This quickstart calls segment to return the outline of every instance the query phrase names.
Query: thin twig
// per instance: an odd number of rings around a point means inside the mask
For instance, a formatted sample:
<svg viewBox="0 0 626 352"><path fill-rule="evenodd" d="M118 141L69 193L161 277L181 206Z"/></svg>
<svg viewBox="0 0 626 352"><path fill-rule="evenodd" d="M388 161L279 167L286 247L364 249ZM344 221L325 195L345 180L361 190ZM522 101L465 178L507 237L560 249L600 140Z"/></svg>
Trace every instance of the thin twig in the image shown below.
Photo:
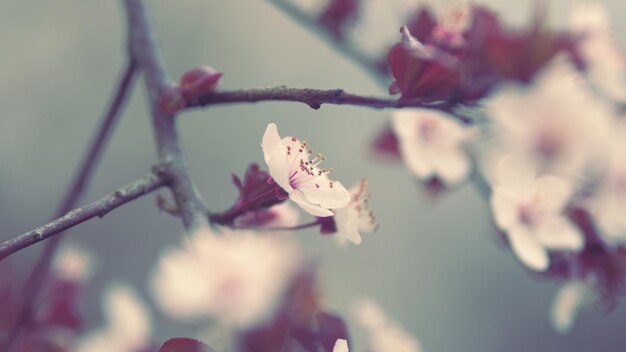
<svg viewBox="0 0 626 352"><path fill-rule="evenodd" d="M15 252L34 244L45 240L59 234L64 231L95 217L102 217L112 210L137 198L147 194L157 189L166 183L166 179L160 175L153 173L149 174L95 201L84 206L70 211L58 218L50 222L7 241L0 243L0 261Z"/></svg>
<svg viewBox="0 0 626 352"><path fill-rule="evenodd" d="M361 50L353 44L345 40L339 40L329 31L325 28L319 25L315 18L301 8L294 4L288 0L267 0L271 3L278 9L291 18L298 24L305 27L322 39L322 40L330 45L338 52L354 62L365 72L375 80L380 85L385 86L389 85L390 77L380 69L377 61Z"/></svg>
<svg viewBox="0 0 626 352"><path fill-rule="evenodd" d="M58 218L73 208L82 197L104 148L109 140L110 135L121 115L120 113L125 105L136 77L136 65L133 59L129 57L114 91L113 96L91 142L65 197L59 206L54 218ZM3 350L8 351L12 349L22 327L31 317L33 307L41 285L47 275L49 266L62 237L56 236L47 242L35 265L24 286L23 293L23 304L19 309L18 314ZM0 255L0 259L9 255L15 251Z"/></svg>
<svg viewBox="0 0 626 352"><path fill-rule="evenodd" d="M172 85L171 80L166 70L164 61L158 47L157 38L148 9L143 0L126 0L125 2L130 33L129 43L131 52L136 59L144 75L145 83L149 96L155 140L161 164L166 165L164 172L170 182L168 185L174 195L181 218L186 229L191 232L196 227L208 226L208 209L192 181L181 148L175 124L174 115L164 112L160 107L159 101L164 92Z"/></svg>
<svg viewBox="0 0 626 352"><path fill-rule="evenodd" d="M202 96L189 103L188 108L203 107L213 105L235 103L253 103L265 101L287 101L304 103L314 109L319 109L322 104L347 105L367 107L377 109L381 109L415 107L448 111L452 108L451 104L443 101L430 101L408 100L362 96L346 92L341 89L324 90L305 88L290 88L283 86L276 87L248 89L229 91L221 91Z"/></svg>

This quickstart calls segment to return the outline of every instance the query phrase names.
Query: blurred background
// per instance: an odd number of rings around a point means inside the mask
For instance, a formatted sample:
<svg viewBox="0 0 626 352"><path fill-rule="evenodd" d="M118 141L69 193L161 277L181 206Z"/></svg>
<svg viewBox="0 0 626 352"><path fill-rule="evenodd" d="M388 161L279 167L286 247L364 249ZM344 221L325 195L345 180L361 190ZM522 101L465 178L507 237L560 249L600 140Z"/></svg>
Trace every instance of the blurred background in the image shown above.
<svg viewBox="0 0 626 352"><path fill-rule="evenodd" d="M626 308L623 304L608 316L600 311L584 314L568 335L557 334L549 324L548 313L557 285L535 279L500 245L491 226L486 200L469 184L433 202L425 196L404 166L371 157L370 143L388 117L386 112L354 107L324 106L318 112L298 103L265 103L256 105L233 105L188 112L179 117L179 128L192 174L211 210L221 210L232 204L237 191L230 183L230 172L242 174L249 162L263 162L259 141L268 122L276 122L282 135L298 135L327 156L326 167L336 167L335 178L349 186L364 176L370 183L373 209L381 228L377 233L364 235L363 245L339 249L331 238L321 237L313 231L296 233L306 251L320 263L321 290L327 306L347 316L353 299L366 296L376 299L394 319L420 340L424 351L625 351ZM67 1L0 0L0 240L11 238L48 221L64 193L110 95L125 57L125 18L119 1ZM175 78L191 67L208 64L224 72L221 89L230 89L280 85L315 88L341 88L360 94L383 95L387 92L356 66L263 0L156 0L151 2L165 58ZM94 251L98 266L82 307L91 327L101 322L100 292L112 280L129 280L148 300L147 278L163 247L179 243L183 229L179 220L158 211L153 194L111 212L106 217L85 223L66 233L64 241L77 243ZM98 168L82 205L142 176L156 160L142 84L138 85ZM398 27L419 2L406 0L364 0L367 7L354 36L371 53L397 40ZM482 1L495 7L512 25L524 23L530 16L533 2ZM2 263L26 274L41 249L39 244L19 253ZM626 1L605 1L614 17L619 42L626 47L626 22L619 19L626 13ZM190 333L157 313L155 341ZM571 1L551 1L549 19L555 27L564 24ZM362 350L364 337L352 323L357 352ZM451 3L431 1L436 10ZM308 0L304 6L313 7L315 0Z"/></svg>

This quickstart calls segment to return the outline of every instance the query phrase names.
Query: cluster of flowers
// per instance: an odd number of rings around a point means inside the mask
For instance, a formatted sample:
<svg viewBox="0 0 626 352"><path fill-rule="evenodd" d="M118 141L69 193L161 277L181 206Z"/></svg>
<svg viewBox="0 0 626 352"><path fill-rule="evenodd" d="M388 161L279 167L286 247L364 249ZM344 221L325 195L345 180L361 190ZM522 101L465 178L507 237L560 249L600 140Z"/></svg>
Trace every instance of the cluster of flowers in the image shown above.
<svg viewBox="0 0 626 352"><path fill-rule="evenodd" d="M408 109L392 112L391 127L381 133L375 143L375 148L386 155L399 156L410 171L428 187L447 188L471 180L479 185L489 199L495 224L517 258L531 271L566 282L555 301L552 313L553 324L559 331L568 331L579 308L592 302L600 302L607 308L613 307L623 290L626 272L626 191L626 119L623 112L626 99L626 60L613 40L607 10L599 4L575 6L571 12L569 27L563 32L550 31L538 16L527 28L512 30L505 28L490 10L480 6L458 7L438 18L425 8L420 9L407 26L402 28L402 41L390 49L388 63L394 81L389 88L391 93L400 93L403 101L441 101L449 103L447 110Z"/></svg>

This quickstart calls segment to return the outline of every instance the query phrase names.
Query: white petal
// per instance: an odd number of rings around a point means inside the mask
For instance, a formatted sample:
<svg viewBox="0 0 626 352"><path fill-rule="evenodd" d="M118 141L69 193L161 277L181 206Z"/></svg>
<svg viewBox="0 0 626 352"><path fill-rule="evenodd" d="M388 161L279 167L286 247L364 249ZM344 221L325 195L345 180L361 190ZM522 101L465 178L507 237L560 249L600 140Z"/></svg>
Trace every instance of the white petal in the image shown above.
<svg viewBox="0 0 626 352"><path fill-rule="evenodd" d="M340 245L345 245L347 241L349 241L355 244L360 244L362 240L358 230L359 224L359 217L357 211L349 206L348 207L337 209L335 213L335 220L337 228L337 233L335 237Z"/></svg>
<svg viewBox="0 0 626 352"><path fill-rule="evenodd" d="M343 339L337 339L333 349L333 352L349 352L347 340Z"/></svg>
<svg viewBox="0 0 626 352"><path fill-rule="evenodd" d="M514 224L517 223L516 200L498 187L495 187L491 197L491 205L494 216L495 223L500 229L505 230L509 228Z"/></svg>
<svg viewBox="0 0 626 352"><path fill-rule="evenodd" d="M407 168L418 178L423 180L432 177L434 171L434 167L431 159L425 149L417 143L413 143L408 141L400 141L399 147L402 158Z"/></svg>
<svg viewBox="0 0 626 352"><path fill-rule="evenodd" d="M149 341L151 333L151 319L147 305L135 290L127 284L116 283L110 285L106 290L103 297L103 312L106 314L110 331L125 341L125 345L131 348L135 347L138 348L146 346Z"/></svg>
<svg viewBox="0 0 626 352"><path fill-rule="evenodd" d="M287 163L287 151L278 132L276 124L270 123L267 127L262 139L262 148L265 161L268 166L270 174L277 184L289 193L293 190L289 182L289 171Z"/></svg>
<svg viewBox="0 0 626 352"><path fill-rule="evenodd" d="M549 264L549 260L548 255L545 249L526 229L519 227L508 232L508 236L512 249L520 261L531 269L538 271L543 271L547 269Z"/></svg>
<svg viewBox="0 0 626 352"><path fill-rule="evenodd" d="M528 160L515 154L510 154L505 156L498 162L497 171L497 183L502 186L512 190L522 190L530 187L535 179L536 171L534 164Z"/></svg>
<svg viewBox="0 0 626 352"><path fill-rule="evenodd" d="M322 217L326 217L331 216L334 214L331 210L322 207L307 200L307 199L299 188L298 190L295 190L289 194L289 198L297 204L304 210L314 216Z"/></svg>
<svg viewBox="0 0 626 352"><path fill-rule="evenodd" d="M537 229L536 234L537 238L546 248L563 250L578 251L582 249L584 242L583 235L578 228L573 225L570 221L563 217L559 217L548 221Z"/></svg>
<svg viewBox="0 0 626 352"><path fill-rule="evenodd" d="M324 208L333 209L342 208L348 205L351 199L350 194L340 182L334 181L332 188L327 185L323 185L319 188L315 187L301 187L299 189L307 200Z"/></svg>
<svg viewBox="0 0 626 352"><path fill-rule="evenodd" d="M590 301L590 291L583 283L576 281L572 281L563 285L555 296L550 313L550 319L553 326L559 333L567 333L571 328L579 311L584 305Z"/></svg>
<svg viewBox="0 0 626 352"><path fill-rule="evenodd" d="M535 181L534 188L535 192L541 197L541 205L545 211L554 212L560 212L567 204L573 191L573 187L565 179L554 176L544 176L539 178Z"/></svg>
<svg viewBox="0 0 626 352"><path fill-rule="evenodd" d="M470 165L467 157L461 149L451 149L447 150L442 150L432 156L435 172L446 184L456 184L465 179L468 175L470 169Z"/></svg>

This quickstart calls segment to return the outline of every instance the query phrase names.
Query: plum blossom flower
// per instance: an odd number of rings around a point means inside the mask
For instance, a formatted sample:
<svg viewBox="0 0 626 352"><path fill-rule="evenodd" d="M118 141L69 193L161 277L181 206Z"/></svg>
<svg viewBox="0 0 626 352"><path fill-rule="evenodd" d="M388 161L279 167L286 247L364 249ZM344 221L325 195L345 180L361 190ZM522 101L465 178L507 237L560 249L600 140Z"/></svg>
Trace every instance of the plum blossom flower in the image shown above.
<svg viewBox="0 0 626 352"><path fill-rule="evenodd" d="M108 286L105 290L102 301L102 310L105 316L106 322L104 326L89 333L79 341L76 351L81 352L106 352L110 351L131 352L139 351L150 347L151 325L151 316L146 304L131 286L121 283L115 283Z"/></svg>
<svg viewBox="0 0 626 352"><path fill-rule="evenodd" d="M368 204L370 195L367 191L367 181L363 179L351 187L349 191L351 196L351 200L348 206L336 210L334 218L337 230L337 234L335 237L340 245L344 245L350 242L356 244L360 244L362 240L360 232L370 233L376 231L378 226L371 211Z"/></svg>
<svg viewBox="0 0 626 352"><path fill-rule="evenodd" d="M377 303L370 299L363 298L354 303L353 311L358 322L367 332L369 339L369 347L367 350L373 352L385 352L389 351L400 352L419 352L422 350L418 341L404 330L402 327L389 320L383 310Z"/></svg>
<svg viewBox="0 0 626 352"><path fill-rule="evenodd" d="M264 322L272 316L298 268L298 254L293 244L286 239L266 236L251 232L238 232L226 230L221 236L217 236L205 228L193 234L186 248L170 249L163 253L151 278L151 287L156 301L162 310L176 319L190 321L212 317L225 326L237 328L248 328Z"/></svg>
<svg viewBox="0 0 626 352"><path fill-rule="evenodd" d="M486 102L485 106L488 116L495 122L496 132L500 134L502 142L534 162L543 170L566 175L580 175L583 169L602 149L602 142L606 136L610 120L610 116L605 105L591 94L571 65L562 57L556 57L533 82L530 86L520 85L509 85L498 90Z"/></svg>
<svg viewBox="0 0 626 352"><path fill-rule="evenodd" d="M83 248L73 244L71 245L67 244L60 248L52 264L53 271L58 278L72 282L83 282L89 279L93 273L94 261L92 255L88 251Z"/></svg>
<svg viewBox="0 0 626 352"><path fill-rule="evenodd" d="M470 170L470 166L467 156L462 149L462 145L470 136L469 131L456 122L454 117L445 113L426 109L402 109L394 112L392 116L392 125L399 142L400 152L405 163L415 176L422 180L428 180L436 177L448 184L455 184L466 178Z"/></svg>
<svg viewBox="0 0 626 352"><path fill-rule="evenodd" d="M320 217L328 217L334 214L331 210L347 206L350 200L350 194L340 182L330 180L327 175L331 170L317 168L324 158L320 153L309 159L313 152L309 149L307 141L301 141L294 137L281 138L278 132L276 124L269 123L262 139L262 145L265 161L269 168L269 172L275 182L288 194L289 198L310 214Z"/></svg>
<svg viewBox="0 0 626 352"><path fill-rule="evenodd" d="M553 326L559 333L568 333L575 321L576 317L581 309L590 304L593 300L592 290L584 283L580 281L571 281L562 285L555 297L550 313L550 319Z"/></svg>
<svg viewBox="0 0 626 352"><path fill-rule="evenodd" d="M508 155L501 160L498 166L496 182L491 198L491 205L496 225L507 234L511 246L518 259L531 269L538 271L547 270L549 263L548 250L577 251L581 250L583 246L583 236L580 230L565 216L564 211L571 197L573 189L567 181L555 176L546 176L536 177L535 169L527 162L514 155Z"/></svg>
<svg viewBox="0 0 626 352"><path fill-rule="evenodd" d="M578 51L584 62L584 71L591 84L611 99L623 102L626 101L626 57L615 41L610 23L609 12L603 4L597 3L578 4L571 9L569 27L572 32L579 36Z"/></svg>
<svg viewBox="0 0 626 352"><path fill-rule="evenodd" d="M349 349L347 340L343 339L337 339L337 340L333 348L333 352L349 352Z"/></svg>

